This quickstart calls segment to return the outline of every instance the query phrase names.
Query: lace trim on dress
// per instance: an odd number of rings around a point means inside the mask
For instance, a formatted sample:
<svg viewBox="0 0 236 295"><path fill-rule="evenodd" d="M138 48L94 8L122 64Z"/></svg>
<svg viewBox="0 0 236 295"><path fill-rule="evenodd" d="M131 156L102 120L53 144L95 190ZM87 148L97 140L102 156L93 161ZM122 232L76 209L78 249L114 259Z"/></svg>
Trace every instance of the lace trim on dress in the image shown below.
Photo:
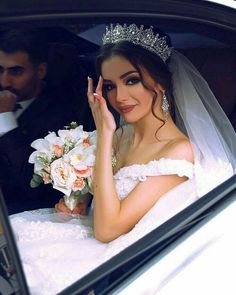
<svg viewBox="0 0 236 295"><path fill-rule="evenodd" d="M177 160L166 158L162 158L158 160L153 160L145 164L135 164L121 168L114 176L114 180L120 180L124 178L130 177L134 180L145 181L147 178L147 176L151 176L168 175L176 174L181 177L185 176L191 179L194 173L194 165L190 162L186 160Z"/></svg>
<svg viewBox="0 0 236 295"><path fill-rule="evenodd" d="M194 165L186 160L175 160L166 158L162 158L159 160L153 160L145 164L136 164L124 167L119 170L114 176L115 184L119 199L122 200L133 190L138 183L146 180L148 176L171 175L178 174L180 177L185 176L189 178L189 179L193 178L194 170Z"/></svg>

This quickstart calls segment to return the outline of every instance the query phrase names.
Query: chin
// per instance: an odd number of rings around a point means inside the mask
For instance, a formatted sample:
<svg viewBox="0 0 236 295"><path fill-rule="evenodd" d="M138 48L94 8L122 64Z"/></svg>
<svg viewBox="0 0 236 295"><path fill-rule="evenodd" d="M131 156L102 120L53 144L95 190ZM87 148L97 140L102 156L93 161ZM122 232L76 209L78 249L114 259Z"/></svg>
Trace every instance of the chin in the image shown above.
<svg viewBox="0 0 236 295"><path fill-rule="evenodd" d="M131 124L137 122L137 120L135 119L129 118L122 116L123 121L122 119L123 122L124 120L125 124Z"/></svg>

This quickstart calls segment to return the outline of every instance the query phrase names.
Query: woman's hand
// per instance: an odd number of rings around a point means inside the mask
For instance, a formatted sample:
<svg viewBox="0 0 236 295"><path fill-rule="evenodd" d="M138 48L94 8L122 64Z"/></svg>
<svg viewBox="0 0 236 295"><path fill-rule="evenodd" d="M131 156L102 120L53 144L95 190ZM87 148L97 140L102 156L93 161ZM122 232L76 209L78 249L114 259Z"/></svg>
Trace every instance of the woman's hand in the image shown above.
<svg viewBox="0 0 236 295"><path fill-rule="evenodd" d="M88 101L92 112L96 127L98 134L102 131L111 131L113 134L116 129L116 124L114 118L112 114L108 109L106 101L102 95L102 91L103 81L102 77L100 76L96 90L96 93L93 92L93 81L92 79L88 77Z"/></svg>
<svg viewBox="0 0 236 295"><path fill-rule="evenodd" d="M78 203L76 207L72 210L71 210L66 206L64 201L62 197L57 204L55 206L55 211L58 213L75 214L87 215L88 205L89 202L85 201L82 201Z"/></svg>

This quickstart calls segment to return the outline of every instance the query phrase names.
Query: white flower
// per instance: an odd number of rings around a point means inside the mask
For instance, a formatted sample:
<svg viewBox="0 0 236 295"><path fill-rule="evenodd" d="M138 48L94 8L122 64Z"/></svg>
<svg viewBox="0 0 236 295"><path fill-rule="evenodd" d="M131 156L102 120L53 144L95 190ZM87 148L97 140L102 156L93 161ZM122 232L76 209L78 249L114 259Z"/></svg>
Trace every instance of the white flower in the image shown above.
<svg viewBox="0 0 236 295"><path fill-rule="evenodd" d="M60 137L57 136L55 132L51 132L46 136L44 137L44 141L45 139L48 143L49 142L50 145L57 144L63 145L63 142Z"/></svg>
<svg viewBox="0 0 236 295"><path fill-rule="evenodd" d="M97 131L95 130L91 132L89 132L89 138L91 142L92 145L96 146L97 142Z"/></svg>
<svg viewBox="0 0 236 295"><path fill-rule="evenodd" d="M67 163L61 158L59 158L52 163L50 167L51 169L51 177L53 181L53 188L54 188L62 192L67 195L70 195L71 191L71 189L76 179L77 178L73 167Z"/></svg>
<svg viewBox="0 0 236 295"><path fill-rule="evenodd" d="M92 145L85 148L84 148L83 144L79 144L81 145L78 145L73 149L66 155L64 157L65 161L66 161L72 165L75 169L80 170L85 170L89 167L90 167L94 166L95 162L95 149L96 147Z"/></svg>
<svg viewBox="0 0 236 295"><path fill-rule="evenodd" d="M32 147L37 150L35 151L30 155L29 159L29 163L35 164L34 167L34 172L36 172L36 173L41 170L46 166L48 166L51 162L54 155L52 147L54 142L56 142L56 140L57 136L56 136L55 132L48 134L45 138L41 138L36 140L31 143L31 147Z"/></svg>
<svg viewBox="0 0 236 295"><path fill-rule="evenodd" d="M36 173L47 167L50 165L52 159L52 155L45 153L43 153L36 151L32 153L29 158L29 163L35 164L34 165L34 171L37 175L39 173Z"/></svg>
<svg viewBox="0 0 236 295"><path fill-rule="evenodd" d="M59 129L58 134L60 138L65 144L69 142L74 142L77 144L81 143L83 140L84 139L88 137L88 132L84 131L83 130L83 126L81 125L74 129L64 130L60 130Z"/></svg>
<svg viewBox="0 0 236 295"><path fill-rule="evenodd" d="M35 149L39 152L46 153L50 152L50 143L46 140L42 138L36 140L31 143L31 147L33 147Z"/></svg>

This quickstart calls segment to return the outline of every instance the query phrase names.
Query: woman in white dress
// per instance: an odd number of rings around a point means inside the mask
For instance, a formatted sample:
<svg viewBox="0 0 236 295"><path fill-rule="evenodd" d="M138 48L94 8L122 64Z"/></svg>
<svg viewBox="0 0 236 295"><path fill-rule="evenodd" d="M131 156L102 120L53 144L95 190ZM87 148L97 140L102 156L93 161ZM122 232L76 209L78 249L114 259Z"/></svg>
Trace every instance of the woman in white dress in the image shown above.
<svg viewBox="0 0 236 295"><path fill-rule="evenodd" d="M236 140L234 130L204 80L188 60L173 50L168 38L157 33L151 28L146 29L132 24L108 28L103 38L103 45L97 60L97 66L101 76L94 94L92 79L88 78L88 99L97 128L97 142L96 161L93 178L93 208L89 215L71 219L62 223L61 213L51 213L43 211L25 212L12 216L11 221L16 235L23 264L32 294L55 294L149 232L223 181L233 175L235 167L235 157ZM122 128L116 129L115 121L107 106L107 101L122 117L125 122ZM61 200L56 206L57 212L69 212ZM115 152L116 164L114 168L111 161L113 149Z"/></svg>

